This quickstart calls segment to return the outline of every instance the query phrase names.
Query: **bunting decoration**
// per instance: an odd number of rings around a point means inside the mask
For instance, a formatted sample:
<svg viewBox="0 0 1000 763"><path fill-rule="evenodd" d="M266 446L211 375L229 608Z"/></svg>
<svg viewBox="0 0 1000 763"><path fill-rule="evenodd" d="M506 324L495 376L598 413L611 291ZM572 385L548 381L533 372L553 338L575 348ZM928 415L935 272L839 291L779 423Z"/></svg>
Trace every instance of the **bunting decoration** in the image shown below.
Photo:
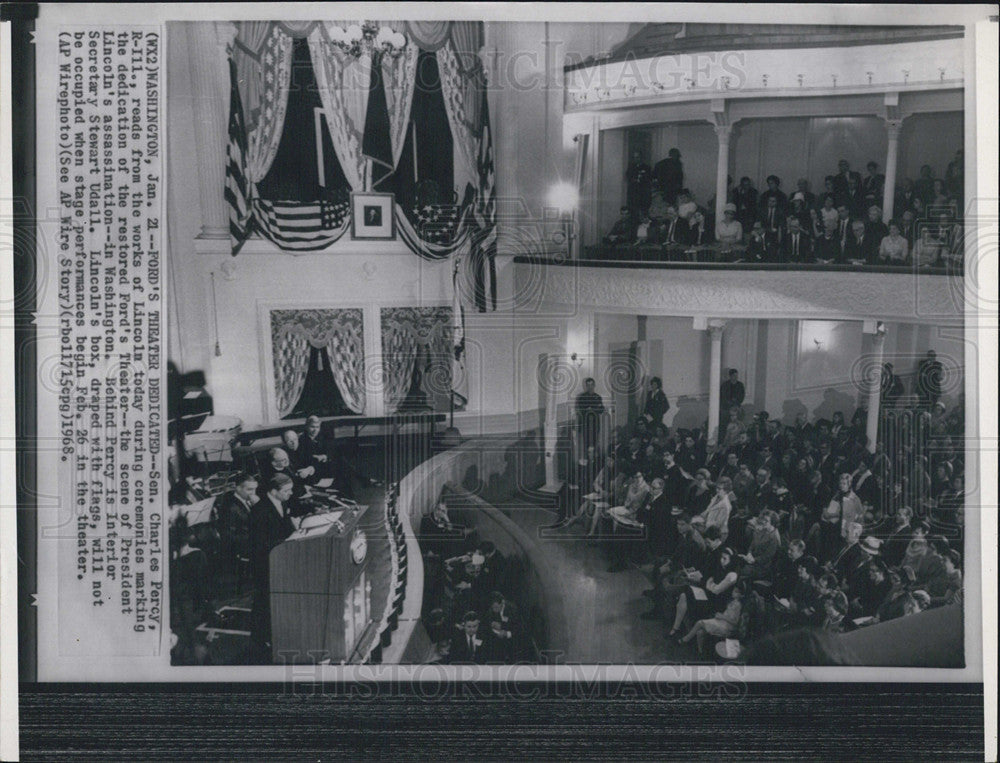
<svg viewBox="0 0 1000 763"><path fill-rule="evenodd" d="M226 175L224 196L229 208L229 227L232 246L232 255L236 255L252 232L252 222L249 197L249 183L245 173L245 167L247 148L247 139L235 62L230 56L229 62L230 78L231 82Z"/></svg>
<svg viewBox="0 0 1000 763"><path fill-rule="evenodd" d="M350 192L384 189L401 195L392 209L400 242L424 259L441 260L466 250L478 311L496 310L496 258L497 245L495 169L484 74L476 56L482 44L481 22L442 22L414 24L364 22L361 27L379 30L368 53L345 49L341 26L327 21L292 27L263 21L242 23L229 53L230 101L225 191L233 255L237 254L251 236L261 236L285 252L323 251L350 230ZM321 192L326 197L309 200L308 186L294 186L296 198L266 196L275 187L273 161L291 138L285 123L293 57L304 39L308 47L308 59L314 73L325 129L334 151L319 152L322 161L336 163L342 187ZM412 166L401 180L397 170L409 137L419 58L432 53L440 70L442 139L441 145L430 141L425 150L453 153L454 175L435 198L411 204L408 183L436 182L436 177L418 177L415 136ZM401 38L393 43L394 55L384 46L386 35Z"/></svg>
<svg viewBox="0 0 1000 763"><path fill-rule="evenodd" d="M471 219L472 231L471 256L475 272L475 302L479 312L485 312L487 307L486 296L489 292L491 307L495 311L497 303L496 280L496 259L497 247L495 174L487 96L485 87L482 92L482 121L477 164L479 186Z"/></svg>
<svg viewBox="0 0 1000 763"><path fill-rule="evenodd" d="M452 330L453 358L451 379L452 397L455 407L462 408L468 403L468 381L466 371L466 348L465 315L458 286L459 258L456 258L453 270L452 287L453 285Z"/></svg>

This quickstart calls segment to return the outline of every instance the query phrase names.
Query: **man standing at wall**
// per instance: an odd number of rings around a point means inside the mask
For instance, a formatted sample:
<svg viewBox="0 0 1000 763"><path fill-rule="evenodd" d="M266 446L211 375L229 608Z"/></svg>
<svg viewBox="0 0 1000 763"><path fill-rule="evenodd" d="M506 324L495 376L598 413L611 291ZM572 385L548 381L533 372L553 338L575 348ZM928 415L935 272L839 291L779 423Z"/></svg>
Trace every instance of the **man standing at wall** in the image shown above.
<svg viewBox="0 0 1000 763"><path fill-rule="evenodd" d="M595 391L596 383L593 378L587 378L584 383L585 389L575 399L577 426L582 441L581 445L584 452L589 446L599 446L601 419L605 411L601 396Z"/></svg>

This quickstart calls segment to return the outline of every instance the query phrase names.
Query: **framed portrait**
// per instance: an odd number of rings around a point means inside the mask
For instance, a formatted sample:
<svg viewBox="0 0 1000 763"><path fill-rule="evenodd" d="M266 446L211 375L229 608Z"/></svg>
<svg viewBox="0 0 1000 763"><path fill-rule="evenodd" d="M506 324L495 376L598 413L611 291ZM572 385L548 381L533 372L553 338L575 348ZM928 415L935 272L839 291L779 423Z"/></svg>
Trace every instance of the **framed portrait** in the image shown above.
<svg viewBox="0 0 1000 763"><path fill-rule="evenodd" d="M352 193L352 238L358 240L394 240L395 232L393 212L394 195L390 193Z"/></svg>

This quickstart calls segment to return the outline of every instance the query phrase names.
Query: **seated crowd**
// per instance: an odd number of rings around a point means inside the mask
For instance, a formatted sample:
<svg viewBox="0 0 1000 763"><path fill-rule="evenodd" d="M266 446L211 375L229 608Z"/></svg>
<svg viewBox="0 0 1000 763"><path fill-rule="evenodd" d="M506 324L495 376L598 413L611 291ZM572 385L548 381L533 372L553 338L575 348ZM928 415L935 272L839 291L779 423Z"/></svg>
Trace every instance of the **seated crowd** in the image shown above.
<svg viewBox="0 0 1000 763"><path fill-rule="evenodd" d="M827 175L822 193L813 194L806 179L798 179L796 190L789 195L781 187L781 179L774 174L766 178L767 189L759 193L750 177L742 177L735 188L730 181L722 220L715 220L715 198L702 207L684 184L678 149L671 149L671 156L651 169L635 155L628 171L628 199L615 223L604 238L600 256L627 259L687 260L699 252L710 252L716 261L757 263L844 264L940 268L962 260L961 226L958 220L962 190L962 151L949 163L945 178L935 178L931 166L923 165L918 181L906 180L896 189L893 220L884 221L882 205L885 178L874 161L868 163L866 176L852 170L846 160L839 161L837 174ZM672 163L670 173L661 169L666 162Z"/></svg>
<svg viewBox="0 0 1000 763"><path fill-rule="evenodd" d="M740 398L727 409L716 447L707 446L702 430L675 430L641 417L628 432L616 431L606 455L590 444L570 480L580 493L578 506L560 526L583 526L587 535L607 548L613 573L637 566L646 572L652 585L644 592L653 607L641 617L662 622L667 638L705 648L707 638L738 639L743 650L766 636L804 628L836 633L917 613L927 608L962 602L963 444L964 415L961 402L950 411L940 399L940 387L933 375L934 354L929 352L910 396L889 367L883 375L881 427L873 453L866 435L867 410L859 408L848 420L842 411L809 423L804 412L784 424L761 411L749 417Z"/></svg>
<svg viewBox="0 0 1000 763"><path fill-rule="evenodd" d="M475 531L451 521L446 503L443 499L421 521L419 539L424 561L425 581L422 619L435 650L435 662L458 664L505 664L536 660L520 607L512 595L516 581L514 565L499 552L493 542L479 538Z"/></svg>

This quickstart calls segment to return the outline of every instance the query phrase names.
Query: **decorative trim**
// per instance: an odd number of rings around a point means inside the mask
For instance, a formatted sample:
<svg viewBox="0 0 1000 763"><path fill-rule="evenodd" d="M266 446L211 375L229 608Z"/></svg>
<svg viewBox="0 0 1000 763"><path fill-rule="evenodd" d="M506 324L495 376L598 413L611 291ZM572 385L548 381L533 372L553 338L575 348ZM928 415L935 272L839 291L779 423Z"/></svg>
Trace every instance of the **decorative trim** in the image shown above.
<svg viewBox="0 0 1000 763"><path fill-rule="evenodd" d="M515 293L527 293L526 284L542 284L531 293L539 295L516 307L518 314L552 317L577 314L580 310L724 318L808 318L818 320L856 320L863 317L899 322L924 323L961 322L966 304L963 278L958 275L947 276L917 275L911 272L859 272L848 268L829 270L782 270L780 275L761 268L712 268L650 267L637 263L635 267L622 267L619 262L589 268L590 263L557 263L515 258Z"/></svg>

